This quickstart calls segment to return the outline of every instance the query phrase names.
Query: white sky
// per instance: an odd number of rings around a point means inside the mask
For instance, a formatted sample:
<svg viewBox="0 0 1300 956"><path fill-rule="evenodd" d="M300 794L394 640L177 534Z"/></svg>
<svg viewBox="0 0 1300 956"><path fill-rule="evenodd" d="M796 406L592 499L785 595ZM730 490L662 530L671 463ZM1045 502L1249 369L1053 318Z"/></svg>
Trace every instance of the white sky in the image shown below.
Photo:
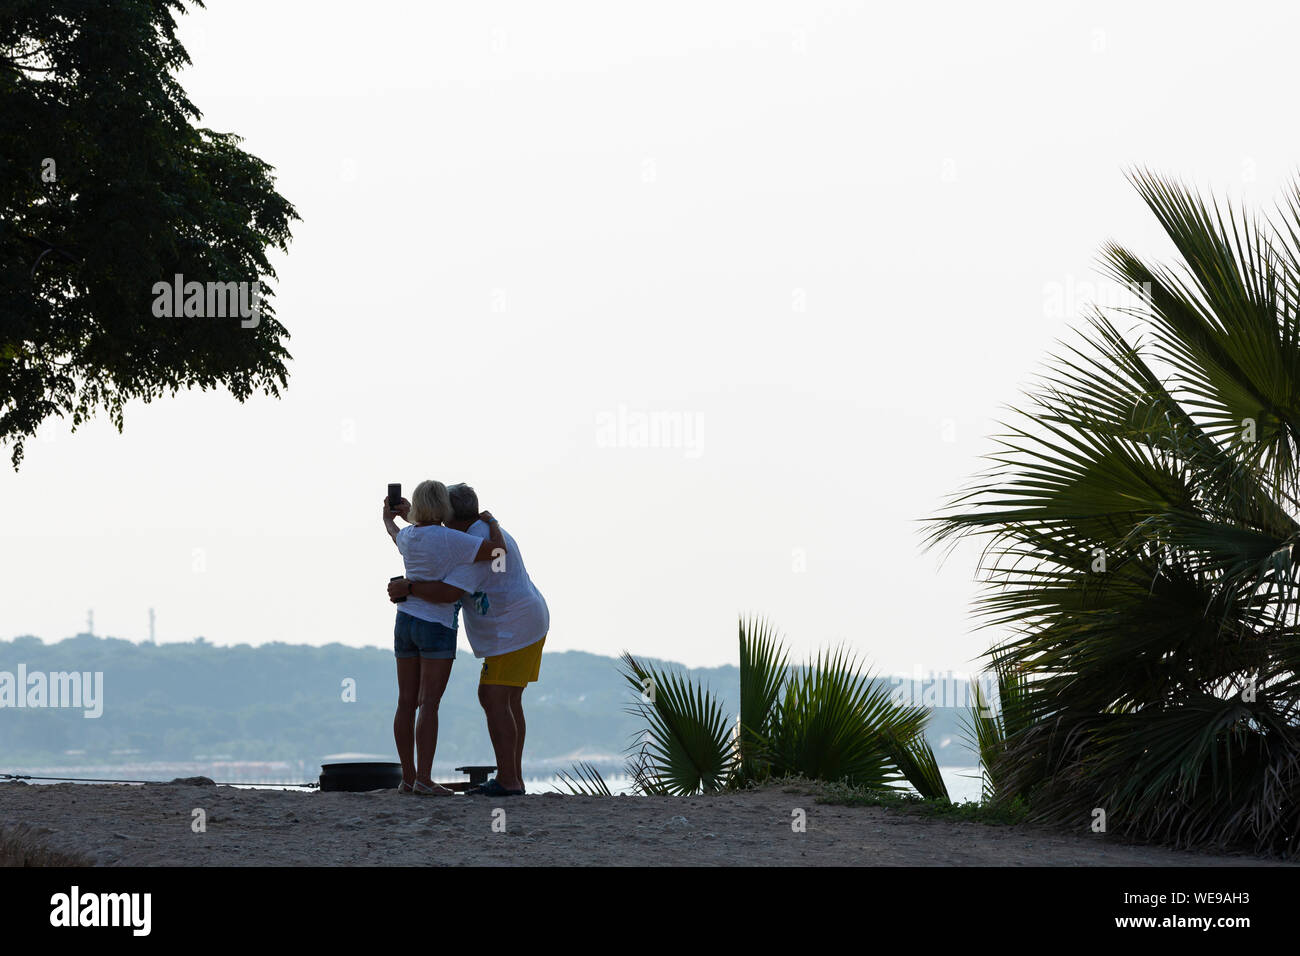
<svg viewBox="0 0 1300 956"><path fill-rule="evenodd" d="M767 613L801 653L843 640L886 672L967 668L992 635L970 632L973 553L921 554L917 524L980 468L992 422L1019 394L1096 284L1096 250L1110 237L1157 256L1167 249L1121 170L1136 163L1268 205L1294 170L1300 130L1291 119L1297 10L1285 4L874 4L854 3L348 3L224 0L184 18L181 35L195 63L181 78L211 128L243 134L246 149L277 167L280 190L303 215L288 255L278 258L277 312L292 334L291 385L282 401L196 393L129 410L121 437L102 419L74 434L58 423L30 445L22 472L0 471L0 634L60 639L81 630L92 607L98 633L141 639L156 607L159 639L390 645L392 612L381 587L402 566L378 519L386 482L469 481L517 539L553 614L548 650L643 653L705 666L736 660L735 616ZM681 416L699 430L696 448L606 447L596 422L619 410Z"/></svg>

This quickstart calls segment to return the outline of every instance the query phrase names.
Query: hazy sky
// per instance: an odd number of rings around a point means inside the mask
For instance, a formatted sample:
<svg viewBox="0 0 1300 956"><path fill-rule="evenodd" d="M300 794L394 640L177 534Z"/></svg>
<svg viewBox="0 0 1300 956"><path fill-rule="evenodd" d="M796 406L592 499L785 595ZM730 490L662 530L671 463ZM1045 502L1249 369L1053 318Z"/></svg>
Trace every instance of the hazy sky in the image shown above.
<svg viewBox="0 0 1300 956"><path fill-rule="evenodd" d="M378 516L386 482L469 481L517 539L552 612L548 649L643 653L706 666L735 660L738 613L768 614L800 652L843 641L888 672L968 667L994 635L971 632L973 553L922 554L918 524L979 469L989 433L1096 290L1095 253L1111 237L1154 256L1167 248L1122 171L1139 163L1256 204L1272 204L1295 168L1300 129L1290 120L1298 11L1283 4L1047 4L683 3L350 3L220 0L183 18L181 34L195 64L180 78L211 128L245 136L244 148L277 167L279 189L302 214L288 255L277 257L276 314L292 333L291 385L282 400L195 393L128 410L122 436L102 419L72 435L60 422L31 444L21 473L0 472L0 635L59 639L83 629L93 607L97 633L143 639L154 606L160 641L392 644L392 612L382 586L402 566ZM636 447L640 420L670 427L670 447Z"/></svg>

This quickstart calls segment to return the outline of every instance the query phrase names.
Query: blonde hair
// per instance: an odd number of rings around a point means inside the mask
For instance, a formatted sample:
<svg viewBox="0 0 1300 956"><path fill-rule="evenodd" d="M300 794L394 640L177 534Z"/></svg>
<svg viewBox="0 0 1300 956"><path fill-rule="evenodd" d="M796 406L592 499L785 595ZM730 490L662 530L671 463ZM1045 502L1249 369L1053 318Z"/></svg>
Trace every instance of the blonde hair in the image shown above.
<svg viewBox="0 0 1300 956"><path fill-rule="evenodd" d="M452 517L453 511L447 487L441 482L432 480L424 480L413 490L408 520L413 524L442 522Z"/></svg>

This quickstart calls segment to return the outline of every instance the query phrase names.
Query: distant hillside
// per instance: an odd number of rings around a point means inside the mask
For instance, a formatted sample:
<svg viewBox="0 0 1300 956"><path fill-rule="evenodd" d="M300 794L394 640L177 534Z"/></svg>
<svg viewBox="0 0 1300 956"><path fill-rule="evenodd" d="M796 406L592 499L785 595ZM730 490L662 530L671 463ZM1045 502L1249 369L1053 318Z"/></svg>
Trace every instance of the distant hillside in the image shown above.
<svg viewBox="0 0 1300 956"><path fill-rule="evenodd" d="M312 769L324 755L346 752L392 754L391 719L397 696L392 651L335 644L318 647L280 643L218 647L204 641L153 645L82 635L49 645L32 636L0 643L0 672L16 673L19 663L30 672L103 672L103 714L87 720L80 710L0 708L0 772L24 771L32 767L223 761L282 761ZM571 651L546 653L540 681L526 693L527 748L531 772L549 773L579 757L606 767L621 765L623 752L641 726L626 710L634 695L616 671L616 658ZM492 762L492 753L476 694L478 663L462 648L440 709L438 765ZM974 760L957 738L957 710L936 707L929 734L943 765L971 765ZM705 681L723 697L725 710L734 715L739 671L733 666L692 670L666 662L655 662ZM343 701L344 681L355 681L356 702Z"/></svg>

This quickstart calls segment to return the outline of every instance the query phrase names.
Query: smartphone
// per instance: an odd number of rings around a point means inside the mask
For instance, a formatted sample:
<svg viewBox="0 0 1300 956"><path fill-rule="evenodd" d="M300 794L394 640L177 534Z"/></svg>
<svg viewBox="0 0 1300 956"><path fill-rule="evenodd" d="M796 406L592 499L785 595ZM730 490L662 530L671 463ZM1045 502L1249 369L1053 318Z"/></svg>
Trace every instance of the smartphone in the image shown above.
<svg viewBox="0 0 1300 956"><path fill-rule="evenodd" d="M400 503L402 497L401 492L401 487L400 483L390 483L388 486L388 505L390 510L395 510Z"/></svg>
<svg viewBox="0 0 1300 956"><path fill-rule="evenodd" d="M407 596L403 596L399 598L393 603L401 603L407 600ZM405 575L398 575L391 578L390 577L390 581L400 580Z"/></svg>

